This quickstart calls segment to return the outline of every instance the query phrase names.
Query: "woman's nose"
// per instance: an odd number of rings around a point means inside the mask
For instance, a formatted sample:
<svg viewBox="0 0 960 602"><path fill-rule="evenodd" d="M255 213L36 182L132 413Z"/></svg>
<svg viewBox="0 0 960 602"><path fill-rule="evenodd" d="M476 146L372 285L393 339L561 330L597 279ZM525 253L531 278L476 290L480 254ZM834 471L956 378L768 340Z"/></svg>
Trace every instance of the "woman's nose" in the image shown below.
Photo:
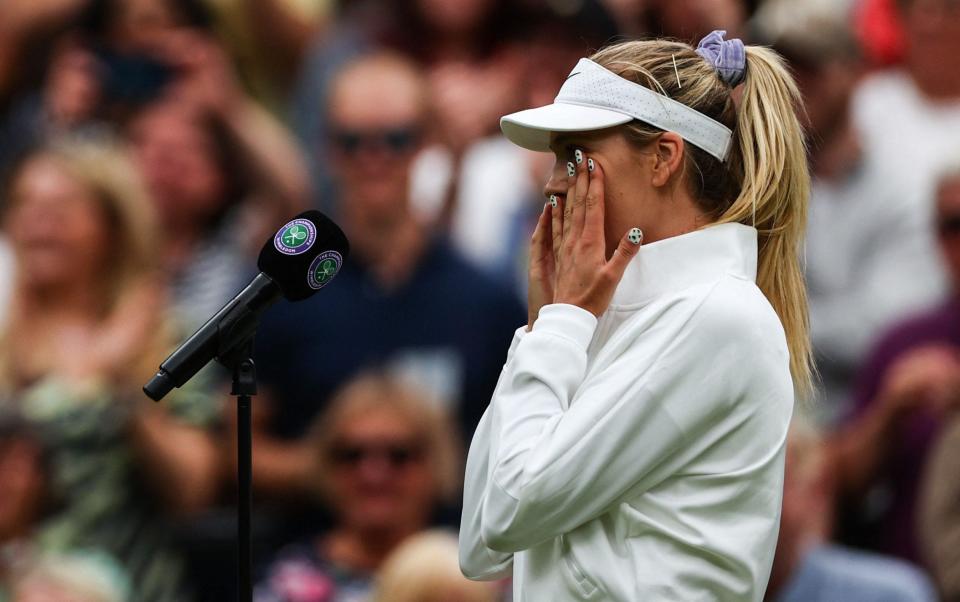
<svg viewBox="0 0 960 602"><path fill-rule="evenodd" d="M555 194L561 196L566 194L567 190L567 183L568 179L566 162L558 161L554 165L548 180L543 188L544 197L549 198L550 195Z"/></svg>

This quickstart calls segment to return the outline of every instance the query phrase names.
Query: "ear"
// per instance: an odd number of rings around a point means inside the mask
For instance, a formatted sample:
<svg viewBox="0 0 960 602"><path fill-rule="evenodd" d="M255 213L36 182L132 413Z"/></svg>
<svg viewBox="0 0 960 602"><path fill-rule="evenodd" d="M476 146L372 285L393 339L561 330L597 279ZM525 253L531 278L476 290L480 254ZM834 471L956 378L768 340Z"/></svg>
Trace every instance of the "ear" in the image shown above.
<svg viewBox="0 0 960 602"><path fill-rule="evenodd" d="M663 132L654 143L655 157L652 173L652 184L656 187L662 187L666 185L672 180L673 176L681 170L684 158L685 148L683 139L677 134L673 132Z"/></svg>

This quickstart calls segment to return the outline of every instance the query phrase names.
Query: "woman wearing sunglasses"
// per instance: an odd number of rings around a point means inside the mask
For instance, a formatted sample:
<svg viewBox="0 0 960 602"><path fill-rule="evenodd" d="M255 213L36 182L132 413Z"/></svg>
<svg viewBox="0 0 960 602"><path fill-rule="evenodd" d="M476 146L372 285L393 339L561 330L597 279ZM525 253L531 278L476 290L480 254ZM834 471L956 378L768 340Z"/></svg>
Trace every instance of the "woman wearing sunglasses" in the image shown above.
<svg viewBox="0 0 960 602"><path fill-rule="evenodd" d="M544 191L547 201L532 240L528 327L517 332L497 389L473 439L467 464L460 546L461 568L472 579L492 579L513 575L515 601L563 600L646 601L675 600L762 600L777 538L783 483L784 443L796 393L809 390L811 372L804 286L799 261L809 184L801 129L796 116L797 89L779 57L767 48L749 47L713 31L696 50L686 44L658 40L621 43L577 63L552 105L508 115L500 121L505 135L521 147L554 152L558 160Z"/></svg>
<svg viewBox="0 0 960 602"><path fill-rule="evenodd" d="M374 575L391 552L408 537L426 528L440 504L451 501L459 494L461 450L448 419L420 391L385 375L370 373L354 379L336 395L312 432L318 489L330 511L334 522L328 531L285 547L271 564L255 593L256 602L351 602L372 596Z"/></svg>

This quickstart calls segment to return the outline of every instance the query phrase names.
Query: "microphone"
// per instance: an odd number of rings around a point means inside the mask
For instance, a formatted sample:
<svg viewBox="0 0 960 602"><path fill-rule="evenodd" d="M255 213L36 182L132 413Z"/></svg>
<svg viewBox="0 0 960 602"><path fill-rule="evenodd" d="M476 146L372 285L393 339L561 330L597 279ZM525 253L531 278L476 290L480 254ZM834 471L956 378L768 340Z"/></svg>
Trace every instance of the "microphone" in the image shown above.
<svg viewBox="0 0 960 602"><path fill-rule="evenodd" d="M175 387L181 387L214 358L223 361L239 351L244 351L255 333L259 316L282 296L291 302L306 299L328 284L336 275L349 253L349 242L340 228L320 211L310 210L300 214L280 228L275 235L264 244L257 262L260 273L230 301L164 360L158 372L143 388L144 393L154 401L159 401Z"/></svg>

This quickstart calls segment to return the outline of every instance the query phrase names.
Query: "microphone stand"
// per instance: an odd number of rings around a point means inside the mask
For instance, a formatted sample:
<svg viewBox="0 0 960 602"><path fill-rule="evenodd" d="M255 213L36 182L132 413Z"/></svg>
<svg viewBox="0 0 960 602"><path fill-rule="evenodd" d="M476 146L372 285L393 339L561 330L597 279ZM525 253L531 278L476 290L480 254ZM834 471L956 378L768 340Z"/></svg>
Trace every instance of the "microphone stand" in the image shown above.
<svg viewBox="0 0 960 602"><path fill-rule="evenodd" d="M252 602L253 591L252 578L251 514L252 506L252 429L251 418L252 396L257 395L256 370L252 359L253 345L253 332L249 337L229 352L221 355L219 359L220 363L232 370L232 383L231 394L237 398L237 462L238 470L237 550L238 602Z"/></svg>
<svg viewBox="0 0 960 602"><path fill-rule="evenodd" d="M252 398L257 392L256 373L252 355L259 314L254 308L276 294L279 289L257 283L261 278L269 281L267 276L262 274L246 289L255 288L252 298L243 303L226 305L181 347L205 348L214 345L216 359L232 373L232 395L237 397L237 425L238 493L237 536L238 602L252 602L252 547L251 543L252 469L252 435L251 414ZM161 370L144 388L144 392L157 402L177 385L174 377L161 366ZM193 366L187 381L201 367L203 363Z"/></svg>

